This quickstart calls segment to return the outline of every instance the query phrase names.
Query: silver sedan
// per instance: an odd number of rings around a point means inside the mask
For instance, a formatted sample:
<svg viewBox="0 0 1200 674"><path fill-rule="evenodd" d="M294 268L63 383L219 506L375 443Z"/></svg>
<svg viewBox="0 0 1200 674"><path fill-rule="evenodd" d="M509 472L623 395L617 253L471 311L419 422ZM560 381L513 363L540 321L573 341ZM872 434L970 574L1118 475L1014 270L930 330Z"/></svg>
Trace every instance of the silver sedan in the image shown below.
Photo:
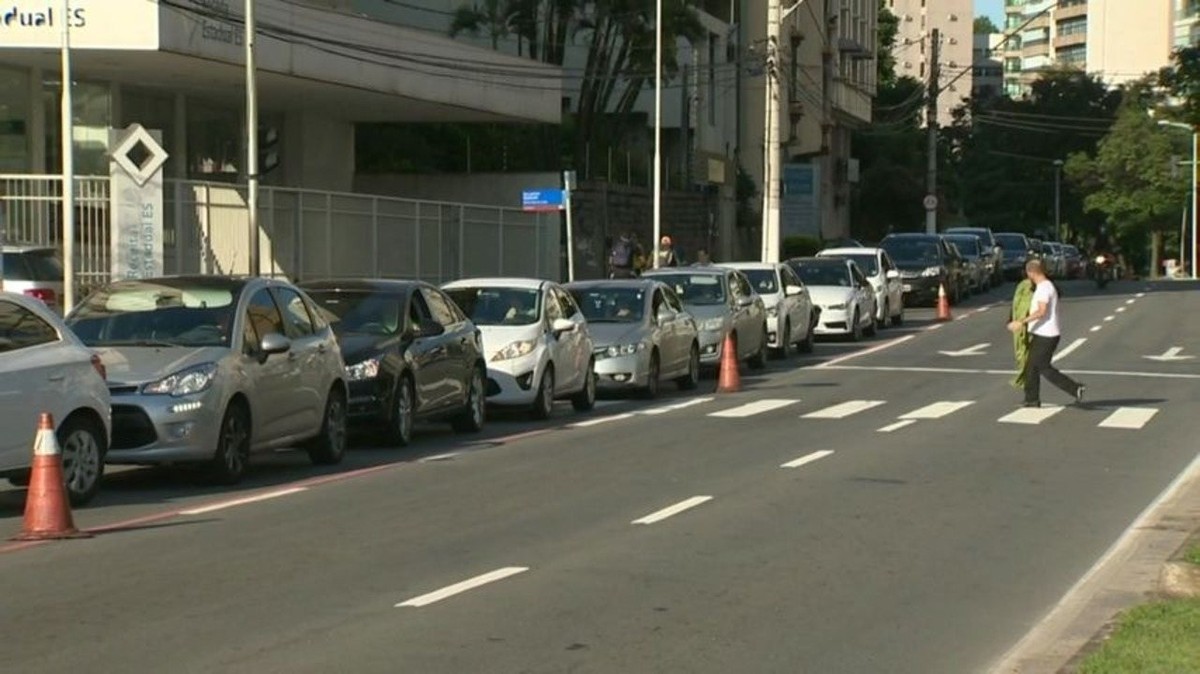
<svg viewBox="0 0 1200 674"><path fill-rule="evenodd" d="M700 349L696 321L684 308L676 294L665 284L648 279L577 282L566 286L585 316L594 343L595 369L600 387L611 390L638 390L649 396L656 396L661 380L673 379L682 390L696 388L699 379Z"/></svg>

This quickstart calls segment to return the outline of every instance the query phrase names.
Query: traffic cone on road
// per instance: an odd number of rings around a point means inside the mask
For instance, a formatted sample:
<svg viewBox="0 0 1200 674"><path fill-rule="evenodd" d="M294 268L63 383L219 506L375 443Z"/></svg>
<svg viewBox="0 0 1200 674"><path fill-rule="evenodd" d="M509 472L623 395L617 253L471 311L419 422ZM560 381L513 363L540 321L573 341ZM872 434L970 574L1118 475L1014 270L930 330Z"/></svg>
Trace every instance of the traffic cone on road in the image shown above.
<svg viewBox="0 0 1200 674"><path fill-rule="evenodd" d="M25 508L23 530L11 540L29 541L91 537L88 533L78 531L74 526L65 485L61 452L55 436L53 416L48 413L42 413L39 418L37 434L33 450L33 461Z"/></svg>
<svg viewBox="0 0 1200 674"><path fill-rule="evenodd" d="M944 284L940 283L938 291L937 310L936 320L941 321L950 321L952 318L949 302L945 290Z"/></svg>
<svg viewBox="0 0 1200 674"><path fill-rule="evenodd" d="M723 343L717 391L719 393L728 393L739 392L741 388L735 340L734 335L727 335Z"/></svg>

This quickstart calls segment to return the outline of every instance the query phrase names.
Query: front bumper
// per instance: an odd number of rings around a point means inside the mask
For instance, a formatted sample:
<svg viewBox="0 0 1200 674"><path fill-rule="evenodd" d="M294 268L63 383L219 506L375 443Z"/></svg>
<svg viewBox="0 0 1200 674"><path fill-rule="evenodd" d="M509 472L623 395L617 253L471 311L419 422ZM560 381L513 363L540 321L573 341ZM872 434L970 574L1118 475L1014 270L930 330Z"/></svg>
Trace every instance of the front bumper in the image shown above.
<svg viewBox="0 0 1200 674"><path fill-rule="evenodd" d="M143 465L205 461L213 457L215 453L224 411L222 402L211 389L197 395L180 397L138 394L112 394L112 444L106 455L106 463Z"/></svg>
<svg viewBox="0 0 1200 674"><path fill-rule="evenodd" d="M936 301L941 280L940 278L935 276L931 277L918 276L916 277L905 277L902 279L903 289L903 295L906 301L914 301L931 300ZM947 288L947 293L951 292L951 288Z"/></svg>
<svg viewBox="0 0 1200 674"><path fill-rule="evenodd" d="M368 424L383 423L388 420L387 406L390 398L389 391L384 387L384 378L375 378L348 382L349 396L347 414L349 422L353 424Z"/></svg>
<svg viewBox="0 0 1200 674"><path fill-rule="evenodd" d="M724 330L717 331L703 330L698 333L698 338L700 353L700 361L702 365L719 365L722 355L722 345L726 335Z"/></svg>
<svg viewBox="0 0 1200 674"><path fill-rule="evenodd" d="M815 335L841 335L850 334L853 330L851 323L852 318L847 310L833 310L822 306L820 319L813 331Z"/></svg>
<svg viewBox="0 0 1200 674"><path fill-rule="evenodd" d="M636 353L613 357L602 357L597 353L594 368L597 378L597 388L608 390L619 390L645 387L649 384L650 351L644 349Z"/></svg>
<svg viewBox="0 0 1200 674"><path fill-rule="evenodd" d="M531 405L537 396L539 383L545 367L540 358L536 351L523 357L488 363L486 389L487 403L491 405L504 406L520 406Z"/></svg>
<svg viewBox="0 0 1200 674"><path fill-rule="evenodd" d="M779 317L768 314L766 319L767 337L767 347L773 349L780 349L782 346L781 342L782 338Z"/></svg>

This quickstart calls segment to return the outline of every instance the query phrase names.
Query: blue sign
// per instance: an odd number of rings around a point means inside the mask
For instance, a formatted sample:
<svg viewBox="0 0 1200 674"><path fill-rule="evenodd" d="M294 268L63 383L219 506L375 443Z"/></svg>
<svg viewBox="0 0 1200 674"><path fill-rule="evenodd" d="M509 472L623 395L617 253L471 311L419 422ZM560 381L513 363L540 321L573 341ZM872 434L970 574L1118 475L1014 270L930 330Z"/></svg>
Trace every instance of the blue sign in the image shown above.
<svg viewBox="0 0 1200 674"><path fill-rule="evenodd" d="M526 211L555 211L564 209L564 190L555 188L522 190L522 208Z"/></svg>
<svg viewBox="0 0 1200 674"><path fill-rule="evenodd" d="M790 163L783 166L781 217L781 237L801 235L819 236L821 232L820 213L820 167L813 163Z"/></svg>

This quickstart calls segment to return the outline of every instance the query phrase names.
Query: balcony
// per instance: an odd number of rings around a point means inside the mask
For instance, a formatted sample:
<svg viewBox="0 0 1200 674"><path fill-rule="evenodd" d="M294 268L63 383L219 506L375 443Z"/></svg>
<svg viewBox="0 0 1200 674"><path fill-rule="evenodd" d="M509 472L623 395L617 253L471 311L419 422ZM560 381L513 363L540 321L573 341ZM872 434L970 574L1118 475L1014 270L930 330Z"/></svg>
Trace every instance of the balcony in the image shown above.
<svg viewBox="0 0 1200 674"><path fill-rule="evenodd" d="M1031 58L1044 56L1048 57L1050 50L1050 44L1049 40L1040 40L1033 43L1025 43L1022 48L1021 53L1022 58L1027 60Z"/></svg>
<svg viewBox="0 0 1200 674"><path fill-rule="evenodd" d="M1055 12L1055 19L1059 21L1075 18L1086 17L1088 12L1088 6L1086 1L1080 2L1061 2Z"/></svg>
<svg viewBox="0 0 1200 674"><path fill-rule="evenodd" d="M1086 44L1087 38L1086 32L1078 32L1069 34L1063 34L1055 37L1054 42L1054 46L1057 51L1064 48L1082 45Z"/></svg>

